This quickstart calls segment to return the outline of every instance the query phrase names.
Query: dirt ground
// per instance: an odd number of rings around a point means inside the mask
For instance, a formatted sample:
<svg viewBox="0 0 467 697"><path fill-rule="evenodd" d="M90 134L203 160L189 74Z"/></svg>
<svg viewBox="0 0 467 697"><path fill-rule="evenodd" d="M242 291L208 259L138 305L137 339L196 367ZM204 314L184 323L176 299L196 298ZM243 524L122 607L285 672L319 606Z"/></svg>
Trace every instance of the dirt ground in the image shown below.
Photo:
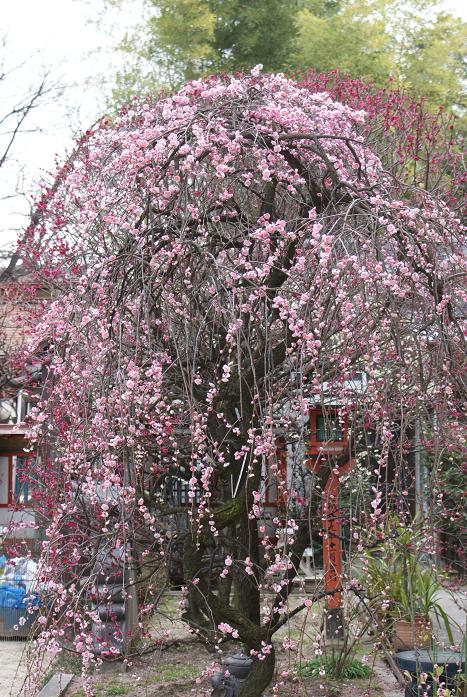
<svg viewBox="0 0 467 697"><path fill-rule="evenodd" d="M212 690L209 678L200 679L202 668L211 665L215 656L195 641L188 643L182 643L152 657L135 661L127 673L107 673L94 676L91 680L95 697L114 697L118 695L132 697L208 697ZM395 697L403 693L390 672L379 658L374 666L374 674L369 678L358 680L343 680L338 682L324 679L306 678L284 679L277 693L280 697L345 697ZM82 680L76 676L66 693L67 697L83 697ZM277 673L287 668L287 661L279 656ZM274 693L271 687L265 694L265 697L272 697Z"/></svg>
<svg viewBox="0 0 467 697"><path fill-rule="evenodd" d="M104 672L96 673L90 680L95 697L209 697L212 690L210 676L202 673L224 657L238 651L238 645L227 643L222 645L222 656L210 651L187 632L186 625L177 619L177 607L180 597L175 594L166 598L157 615L152 619L149 627L152 637L161 639L161 647L148 654L134 659L126 672L116 672L117 666L110 667ZM366 635L355 648L354 655L360 658L369 654L368 663L374 669L371 677L366 679L337 681L326 678L300 678L293 669L289 676L281 677L284 671L288 671L314 657L316 637L319 633L323 609L318 605L306 615L297 615L290 626L281 630L276 637L276 680L281 681L278 692L274 692L272 687L267 690L264 697L340 697L400 697L403 692L380 657L371 657L372 638ZM65 697L84 697L83 683L81 677L74 677ZM301 655L296 651L284 651L281 643L286 639L301 647ZM67 671L65 664L60 670ZM297 596L293 602L299 602Z"/></svg>

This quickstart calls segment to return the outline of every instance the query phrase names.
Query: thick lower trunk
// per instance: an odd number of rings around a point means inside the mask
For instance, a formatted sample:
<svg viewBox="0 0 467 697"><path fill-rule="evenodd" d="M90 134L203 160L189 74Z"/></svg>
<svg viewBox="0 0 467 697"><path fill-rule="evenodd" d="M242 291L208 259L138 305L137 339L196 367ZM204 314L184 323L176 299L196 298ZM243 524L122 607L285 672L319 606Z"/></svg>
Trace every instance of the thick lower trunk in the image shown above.
<svg viewBox="0 0 467 697"><path fill-rule="evenodd" d="M240 613L260 628L260 593L255 578L248 575L243 569L239 569L235 574L233 581L234 590L233 599L233 605Z"/></svg>
<svg viewBox="0 0 467 697"><path fill-rule="evenodd" d="M247 679L243 684L237 697L263 697L263 692L271 683L274 675L275 663L275 657L274 648L272 648L270 653L266 655L265 660L254 659L251 672Z"/></svg>
<svg viewBox="0 0 467 697"><path fill-rule="evenodd" d="M229 606L231 602L232 576L230 575L226 578L218 578L218 597L221 603L225 606Z"/></svg>
<svg viewBox="0 0 467 697"><path fill-rule="evenodd" d="M197 548L196 544L191 535L187 535L184 545L183 556L183 565L184 577L188 587L188 606L183 615L183 619L201 636L209 640L213 639L215 627L206 619L204 593L201 593L197 583L193 583L199 576L201 572L202 560L202 554L201 550Z"/></svg>
<svg viewBox="0 0 467 697"><path fill-rule="evenodd" d="M248 619L259 627L261 626L260 611L261 604L259 586L261 582L259 552L260 545L258 531L258 522L256 518L250 518L250 512L253 501L252 491L260 487L259 469L252 479L247 480L245 495L242 499L238 525L235 532L238 542L239 554L245 559L249 557L253 565L253 574L248 574L246 569L241 562L237 567L233 577L235 605Z"/></svg>

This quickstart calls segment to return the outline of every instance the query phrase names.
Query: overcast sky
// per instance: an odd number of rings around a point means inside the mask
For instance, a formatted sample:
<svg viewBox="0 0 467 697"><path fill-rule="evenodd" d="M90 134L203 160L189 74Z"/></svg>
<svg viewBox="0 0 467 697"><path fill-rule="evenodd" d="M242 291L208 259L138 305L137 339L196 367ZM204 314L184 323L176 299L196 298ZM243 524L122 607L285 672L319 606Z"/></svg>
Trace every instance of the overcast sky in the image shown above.
<svg viewBox="0 0 467 697"><path fill-rule="evenodd" d="M105 108L105 94L96 77L107 72L111 75L122 65L123 56L112 48L119 37L123 36L126 27L133 25L140 17L143 0L126 0L127 12L114 10L106 12L104 21L97 25L95 21L102 9L102 0L0 0L0 35L7 38L7 68L23 64L0 89L0 118L11 105L31 87L37 84L45 70L49 71L49 82L60 84L64 87L62 95L36 111L28 124L29 131L17 139L13 160L0 171L0 249L12 243L18 229L26 225L29 208L27 199L13 195L18 186L30 197L34 194L34 184L44 171L52 169L56 154L61 158L72 146L72 135L80 126L84 128L98 118ZM467 18L467 4L460 0L449 0L446 6Z"/></svg>
<svg viewBox="0 0 467 697"><path fill-rule="evenodd" d="M52 91L46 104L35 110L24 133L16 140L13 156L5 167L0 170L0 249L14 240L17 232L27 221L29 206L26 198L15 196L17 186L31 197L34 193L35 185L43 173L52 169L56 155L61 159L73 144L73 133L93 123L105 109L105 94L98 78L106 72L111 75L122 65L123 58L121 53L112 49L127 27L136 23L143 0L128 0L129 12L112 10L105 13L105 22L95 23L103 6L102 0L0 0L0 37L6 38L6 64L1 71L16 69L0 84L0 117L40 81L45 71L49 72L48 83L63 86L59 97Z"/></svg>

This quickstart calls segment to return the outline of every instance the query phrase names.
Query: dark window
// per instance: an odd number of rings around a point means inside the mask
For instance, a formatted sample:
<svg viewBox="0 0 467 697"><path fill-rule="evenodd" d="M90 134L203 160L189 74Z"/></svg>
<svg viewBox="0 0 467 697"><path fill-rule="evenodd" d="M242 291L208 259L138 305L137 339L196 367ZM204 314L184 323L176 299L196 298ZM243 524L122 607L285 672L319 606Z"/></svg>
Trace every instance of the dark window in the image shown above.
<svg viewBox="0 0 467 697"><path fill-rule="evenodd" d="M317 429L316 440L319 442L328 442L343 441L343 435L342 428L339 422L339 418L336 416L327 416L320 414L322 415L317 415L316 422Z"/></svg>
<svg viewBox="0 0 467 697"><path fill-rule="evenodd" d="M202 493L200 486L198 485L194 488L195 497L191 498L188 494L190 490L188 482L182 476L175 476L171 475L168 480L168 495L174 505L183 506L193 503L200 504Z"/></svg>

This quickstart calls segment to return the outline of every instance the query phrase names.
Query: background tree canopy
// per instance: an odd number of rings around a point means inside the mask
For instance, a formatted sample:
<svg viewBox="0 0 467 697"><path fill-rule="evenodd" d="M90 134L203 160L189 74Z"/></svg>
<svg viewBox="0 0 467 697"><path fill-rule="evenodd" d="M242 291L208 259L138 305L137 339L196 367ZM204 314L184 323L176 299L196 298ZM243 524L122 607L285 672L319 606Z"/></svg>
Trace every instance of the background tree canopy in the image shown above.
<svg viewBox="0 0 467 697"><path fill-rule="evenodd" d="M136 35L127 35L121 46L131 57L128 68L118 75L115 97L118 102L130 95L165 85L174 87L190 79L220 71L244 70L260 62L270 72L314 69L319 72L337 69L356 77L370 80L381 86L387 84L388 78L417 96L426 96L431 103L463 106L465 101L464 83L466 71L464 46L467 38L466 24L459 18L442 10L440 4L429 0L295 0L285 3L280 0L257 0L253 3L245 0L146 0L148 15ZM123 5L127 0L107 0L111 3Z"/></svg>

